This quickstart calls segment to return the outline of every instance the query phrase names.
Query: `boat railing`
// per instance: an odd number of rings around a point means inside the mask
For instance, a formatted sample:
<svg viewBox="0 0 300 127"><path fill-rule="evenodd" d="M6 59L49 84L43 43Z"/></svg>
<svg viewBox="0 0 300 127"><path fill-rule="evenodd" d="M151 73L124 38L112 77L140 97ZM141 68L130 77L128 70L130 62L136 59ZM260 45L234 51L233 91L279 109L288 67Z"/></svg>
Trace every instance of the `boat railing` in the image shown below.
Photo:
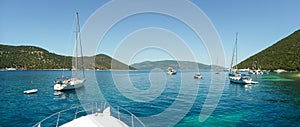
<svg viewBox="0 0 300 127"><path fill-rule="evenodd" d="M142 126L145 127L145 126L141 120L132 113L126 109L122 107L119 106L117 107L118 117L116 117L120 120L121 120L120 113L121 111L125 111L127 115L128 113L131 119L131 127L132 127L136 126L137 123L139 124L138 126ZM138 123L135 122L134 123L135 119L137 122Z"/></svg>
<svg viewBox="0 0 300 127"><path fill-rule="evenodd" d="M65 123L66 123L66 119L65 118L64 119L62 114L71 112L72 111L72 114L67 117L71 117L73 113L73 118L68 118L70 121L84 115L98 113L103 112L103 110L109 106L105 103L101 103L93 102L94 103L89 103L81 105L73 106L71 108L60 111L53 114L45 118L34 125L32 126L35 127L40 127L44 125L47 126L53 126L57 127ZM145 126L141 120L132 113L124 108L119 106L118 106L116 110L112 110L112 115L120 120L127 120L122 122L124 122L131 125L131 127L140 126L146 127ZM52 120L52 122L46 122L50 120ZM65 119L65 122L60 122L63 121L64 121ZM122 117L121 115L122 112ZM54 122L55 120L55 124Z"/></svg>

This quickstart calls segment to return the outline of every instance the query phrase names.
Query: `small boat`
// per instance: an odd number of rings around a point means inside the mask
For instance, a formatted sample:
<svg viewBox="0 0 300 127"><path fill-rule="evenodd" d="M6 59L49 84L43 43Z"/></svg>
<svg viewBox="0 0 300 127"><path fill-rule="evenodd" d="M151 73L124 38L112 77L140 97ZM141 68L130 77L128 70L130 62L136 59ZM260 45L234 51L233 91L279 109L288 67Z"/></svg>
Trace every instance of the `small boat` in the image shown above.
<svg viewBox="0 0 300 127"><path fill-rule="evenodd" d="M262 71L259 69L255 70L249 70L249 74L258 75L263 75L263 71Z"/></svg>
<svg viewBox="0 0 300 127"><path fill-rule="evenodd" d="M197 72L194 76L195 79L202 79L202 75L198 73Z"/></svg>
<svg viewBox="0 0 300 127"><path fill-rule="evenodd" d="M288 71L281 69L280 69L278 69L276 70L273 71L279 73L286 72Z"/></svg>
<svg viewBox="0 0 300 127"><path fill-rule="evenodd" d="M176 75L177 72L175 72L177 71L172 68L170 67L169 66L167 74L170 75Z"/></svg>
<svg viewBox="0 0 300 127"><path fill-rule="evenodd" d="M249 69L248 73L249 71L249 74L258 75L263 75L263 71L260 69L261 67L258 63L258 61L254 61L252 68L253 69Z"/></svg>
<svg viewBox="0 0 300 127"><path fill-rule="evenodd" d="M6 68L7 71L11 71L16 70L18 69L11 67L10 68Z"/></svg>
<svg viewBox="0 0 300 127"><path fill-rule="evenodd" d="M30 89L32 90L27 90L22 93L26 94L31 94L39 92L38 91L38 89Z"/></svg>

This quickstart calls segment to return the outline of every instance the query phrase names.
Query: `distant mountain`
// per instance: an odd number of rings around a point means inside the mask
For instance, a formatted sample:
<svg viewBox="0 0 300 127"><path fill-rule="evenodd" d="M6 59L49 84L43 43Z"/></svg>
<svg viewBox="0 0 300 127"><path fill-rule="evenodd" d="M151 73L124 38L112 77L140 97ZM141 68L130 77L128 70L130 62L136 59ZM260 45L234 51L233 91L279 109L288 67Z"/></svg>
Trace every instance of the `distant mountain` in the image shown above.
<svg viewBox="0 0 300 127"><path fill-rule="evenodd" d="M252 68L252 66L257 66L262 68L260 69L273 70L277 69L294 70L300 70L300 30L295 31L295 32L281 40L271 46L260 52L252 56L238 64L239 69L240 68Z"/></svg>
<svg viewBox="0 0 300 127"><path fill-rule="evenodd" d="M160 69L165 70L169 68L167 67L172 67L173 69L180 70L190 70L203 69L207 69L216 68L216 66L212 66L199 63L186 61L181 61L169 60L166 60L162 61L147 61L139 63L136 63L129 66L131 66L137 69L141 70L145 70Z"/></svg>
<svg viewBox="0 0 300 127"><path fill-rule="evenodd" d="M0 43L0 68L9 68L11 67L24 70L39 69L71 69L72 67L72 57L70 56L66 56L58 55L54 53L50 53L50 52L44 49L38 47L32 46L17 46L1 45ZM101 54L91 57L84 57L84 61L85 68L90 69L94 69L92 68L103 70L113 69L124 70L131 69L135 69L108 56L103 54ZM95 59L95 61L92 60Z"/></svg>

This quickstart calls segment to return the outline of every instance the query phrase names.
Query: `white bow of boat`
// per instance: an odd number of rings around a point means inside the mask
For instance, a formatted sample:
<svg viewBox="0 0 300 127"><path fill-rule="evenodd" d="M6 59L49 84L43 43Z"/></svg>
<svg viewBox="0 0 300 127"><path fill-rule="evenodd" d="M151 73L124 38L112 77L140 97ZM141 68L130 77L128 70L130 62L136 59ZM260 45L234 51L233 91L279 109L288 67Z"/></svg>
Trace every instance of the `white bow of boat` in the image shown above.
<svg viewBox="0 0 300 127"><path fill-rule="evenodd" d="M145 126L140 119L133 114L127 110L121 107L118 107L116 112L117 116L113 116L110 107L102 108L103 109L104 109L101 113L101 107L105 107L105 104L101 106L96 103L89 103L84 105L71 107L70 109L63 110L59 112L53 114L47 117L36 124L33 127L49 126L49 123L56 123L56 127L60 126L61 127L81 127L85 126L90 127L122 127L137 126L141 126L145 127ZM72 116L75 118L74 119L65 123L61 123L61 119L63 119L62 113L63 114L67 114L65 113L69 113L72 114L67 116ZM124 121L121 121L120 111L125 112L127 113L124 113L130 117L131 118L127 118L128 121L124 122ZM80 113L85 113L88 115L83 115L79 117L78 117ZM53 122L53 118L57 118L55 122L54 120ZM122 120L126 120L126 118L122 118ZM75 112L71 112L74 111L75 109Z"/></svg>

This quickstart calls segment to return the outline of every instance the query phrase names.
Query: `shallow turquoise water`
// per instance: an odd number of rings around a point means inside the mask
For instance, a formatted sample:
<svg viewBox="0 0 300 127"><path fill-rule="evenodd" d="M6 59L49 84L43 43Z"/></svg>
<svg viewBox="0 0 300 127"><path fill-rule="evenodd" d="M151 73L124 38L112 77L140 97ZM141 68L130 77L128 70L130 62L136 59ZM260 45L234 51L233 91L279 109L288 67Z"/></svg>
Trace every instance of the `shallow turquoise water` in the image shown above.
<svg viewBox="0 0 300 127"><path fill-rule="evenodd" d="M300 126L300 77L299 73L272 73L252 78L256 81L260 81L258 85L247 86L229 83L226 77L224 88L222 95L216 108L208 119L203 122L199 122L199 116L207 95L211 86L211 76L215 73L208 71L200 71L204 78L201 80L193 79L193 75L197 71L188 71L180 72L174 76L167 76L164 72L158 71L95 71L97 83L93 79L93 72L87 72L87 81L84 88L74 91L67 91L58 96L54 95L53 86L53 80L61 76L62 71L0 71L0 85L1 89L0 104L1 111L0 126L31 126L46 117L56 112L84 102L105 101L114 108L121 106L132 112L142 120L146 126L189 126L193 127L198 126ZM30 95L23 94L24 90L38 88L38 93ZM64 71L65 75L70 75L71 71ZM127 82L129 78L130 82Z"/></svg>

